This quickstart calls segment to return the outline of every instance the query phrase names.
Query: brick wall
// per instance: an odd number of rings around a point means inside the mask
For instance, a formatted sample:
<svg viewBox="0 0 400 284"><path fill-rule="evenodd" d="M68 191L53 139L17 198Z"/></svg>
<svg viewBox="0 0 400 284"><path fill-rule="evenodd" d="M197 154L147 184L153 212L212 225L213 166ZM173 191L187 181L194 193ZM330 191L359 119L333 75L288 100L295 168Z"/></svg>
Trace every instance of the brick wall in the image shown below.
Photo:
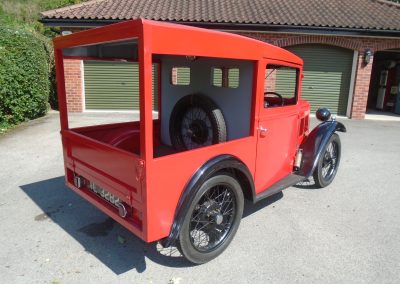
<svg viewBox="0 0 400 284"><path fill-rule="evenodd" d="M357 64L353 97L351 112L351 118L356 119L364 119L366 111L373 63L373 57L371 57L370 63L366 65L363 62L365 50L368 49L374 52L389 49L400 48L400 40L394 39L363 38L361 37L343 37L335 36L313 35L279 34L253 33L255 32L238 33L239 34L260 40L282 47L304 44L324 44L337 46L358 51L359 53Z"/></svg>
<svg viewBox="0 0 400 284"><path fill-rule="evenodd" d="M371 77L373 61L373 57L372 56L369 64L364 64L364 52L358 54L358 59L356 73L356 77L354 89L353 99L351 111L351 118L356 119L362 119L365 117L365 113L367 106L368 96Z"/></svg>
<svg viewBox="0 0 400 284"><path fill-rule="evenodd" d="M73 59L64 59L65 84L67 101L67 108L69 112L83 112L83 100L82 77L82 61Z"/></svg>
<svg viewBox="0 0 400 284"><path fill-rule="evenodd" d="M351 118L360 119L364 119L367 104L373 60L367 65L363 64L363 56L366 49L370 49L373 52L387 49L400 48L400 39L385 39L371 38L316 35L304 35L280 33L236 32L239 34L260 40L282 47L303 44L324 44L337 46L358 51L359 53L356 72L354 91L351 112ZM65 60L66 84L67 99L68 105L68 110L74 112L79 112L83 111L83 98L81 66L81 61L77 60Z"/></svg>
<svg viewBox="0 0 400 284"><path fill-rule="evenodd" d="M363 51L367 48L374 52L389 49L400 48L400 39L386 39L374 38L352 37L339 36L321 35L304 35L281 33L269 33L247 32L239 32L236 34L239 34L260 40L270 43L277 46L283 47L302 44L317 43L337 46L354 50Z"/></svg>

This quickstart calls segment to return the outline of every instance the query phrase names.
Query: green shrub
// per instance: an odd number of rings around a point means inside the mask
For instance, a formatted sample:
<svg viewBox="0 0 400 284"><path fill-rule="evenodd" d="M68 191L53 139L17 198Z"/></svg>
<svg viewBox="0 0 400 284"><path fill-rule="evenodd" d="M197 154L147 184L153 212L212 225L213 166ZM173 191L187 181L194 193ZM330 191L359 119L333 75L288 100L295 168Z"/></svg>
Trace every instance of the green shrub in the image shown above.
<svg viewBox="0 0 400 284"><path fill-rule="evenodd" d="M48 102L49 102L51 109L56 110L58 110L58 105L57 86L56 81L55 60L54 51L53 47L53 43L51 39L43 35L39 34L35 34L43 43L44 44L47 56L49 72L49 78L50 86Z"/></svg>
<svg viewBox="0 0 400 284"><path fill-rule="evenodd" d="M33 119L45 115L48 108L48 98L50 89L48 52L44 43L38 36L31 32L4 27L0 27L0 129L12 125L19 123L28 119Z"/></svg>
<svg viewBox="0 0 400 284"><path fill-rule="evenodd" d="M57 85L56 80L55 61L52 43L50 46L49 44L49 49L48 56L50 72L49 77L50 81L50 85L49 102L51 109L56 110L58 110L58 104Z"/></svg>

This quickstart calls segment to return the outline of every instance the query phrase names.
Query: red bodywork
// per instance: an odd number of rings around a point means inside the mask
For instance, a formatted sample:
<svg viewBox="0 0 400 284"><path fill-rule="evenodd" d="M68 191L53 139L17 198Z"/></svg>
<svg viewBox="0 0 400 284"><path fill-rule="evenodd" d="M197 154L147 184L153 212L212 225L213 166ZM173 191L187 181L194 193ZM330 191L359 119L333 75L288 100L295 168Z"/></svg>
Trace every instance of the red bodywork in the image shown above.
<svg viewBox="0 0 400 284"><path fill-rule="evenodd" d="M169 235L179 199L185 186L196 171L211 158L223 154L228 154L238 158L247 166L254 180L256 194L261 193L273 184L292 172L297 149L308 132L309 103L300 100L301 79L297 81L297 104L276 108L264 108L264 81L267 64L280 64L297 68L302 79L302 60L288 51L259 41L232 34L184 26L149 21L139 19L111 25L56 38L54 42L55 51L62 138L67 185L76 192L145 241L150 242L162 239ZM152 54L187 55L233 59L250 60L254 63L250 136L202 148L156 157L154 153L161 143L160 136L160 121L152 119ZM66 48L118 41L133 39L138 41L138 52L140 92L140 122L134 122L93 126L70 129L68 122L63 61L64 57L62 50ZM78 189L74 184L74 175L80 175L115 195L131 207L131 215L126 218L119 217L118 210L85 188ZM261 133L261 128L267 128L269 132Z"/></svg>

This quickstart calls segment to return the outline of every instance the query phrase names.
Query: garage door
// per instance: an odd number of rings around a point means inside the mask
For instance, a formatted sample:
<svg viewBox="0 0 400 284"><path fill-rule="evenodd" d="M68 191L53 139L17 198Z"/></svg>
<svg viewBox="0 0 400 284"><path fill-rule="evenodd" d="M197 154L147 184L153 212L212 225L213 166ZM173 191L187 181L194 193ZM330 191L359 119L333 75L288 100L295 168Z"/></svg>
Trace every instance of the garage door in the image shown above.
<svg viewBox="0 0 400 284"><path fill-rule="evenodd" d="M326 107L330 109L333 114L346 115L352 66L353 54L352 50L326 45L299 45L286 48L301 57L304 61L304 75L302 91L302 97L310 102L312 111L313 112L320 107Z"/></svg>
<svg viewBox="0 0 400 284"><path fill-rule="evenodd" d="M89 110L139 110L139 83L138 64L130 62L95 61L84 61L84 73L85 95L85 108ZM155 64L153 66L153 109L157 109L157 97L158 84L157 68Z"/></svg>

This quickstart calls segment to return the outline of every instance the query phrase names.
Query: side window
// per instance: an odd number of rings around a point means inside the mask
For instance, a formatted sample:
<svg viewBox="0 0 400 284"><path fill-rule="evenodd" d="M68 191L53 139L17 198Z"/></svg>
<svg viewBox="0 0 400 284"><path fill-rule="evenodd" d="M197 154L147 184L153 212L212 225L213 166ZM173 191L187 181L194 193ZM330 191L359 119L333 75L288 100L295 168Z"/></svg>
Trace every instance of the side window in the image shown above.
<svg viewBox="0 0 400 284"><path fill-rule="evenodd" d="M239 77L240 75L239 68L213 67L212 70L212 85L216 87L235 88L239 87Z"/></svg>
<svg viewBox="0 0 400 284"><path fill-rule="evenodd" d="M181 67L173 67L171 70L171 84L174 85L178 85L185 86L190 85L190 67L183 67L179 66Z"/></svg>
<svg viewBox="0 0 400 284"><path fill-rule="evenodd" d="M277 107L297 104L296 103L297 99L297 90L299 71L297 68L290 67L278 65L268 65L266 69L264 85L264 108Z"/></svg>

